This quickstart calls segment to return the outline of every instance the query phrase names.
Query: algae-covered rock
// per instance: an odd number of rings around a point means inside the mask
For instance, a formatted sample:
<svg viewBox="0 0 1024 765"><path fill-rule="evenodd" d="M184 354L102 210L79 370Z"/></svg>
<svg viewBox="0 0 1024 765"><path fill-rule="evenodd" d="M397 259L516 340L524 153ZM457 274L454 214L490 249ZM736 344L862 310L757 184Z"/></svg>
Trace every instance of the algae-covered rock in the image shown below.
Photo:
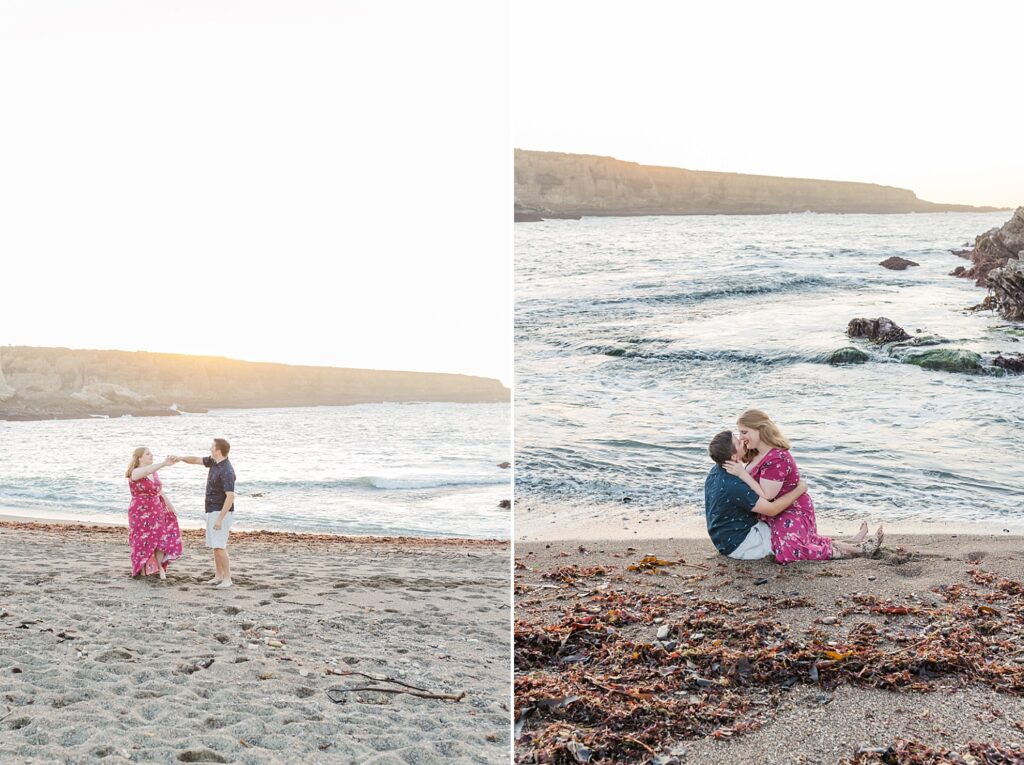
<svg viewBox="0 0 1024 765"><path fill-rule="evenodd" d="M916 365L925 369L964 373L978 372L982 371L981 358L979 354L969 351L954 349L936 349L917 353L908 354L901 360L905 363Z"/></svg>
<svg viewBox="0 0 1024 765"><path fill-rule="evenodd" d="M869 358L869 354L859 348L851 347L844 347L827 353L819 357L820 362L831 365L837 365L860 364L866 362Z"/></svg>

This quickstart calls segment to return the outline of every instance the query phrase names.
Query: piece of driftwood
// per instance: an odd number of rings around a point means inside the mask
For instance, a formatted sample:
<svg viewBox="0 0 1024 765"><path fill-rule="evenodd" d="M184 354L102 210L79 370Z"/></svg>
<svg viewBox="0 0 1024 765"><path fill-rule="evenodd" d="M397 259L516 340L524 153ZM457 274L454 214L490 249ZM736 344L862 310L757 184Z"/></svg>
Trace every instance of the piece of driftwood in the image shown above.
<svg viewBox="0 0 1024 765"><path fill-rule="evenodd" d="M335 686L327 689L327 695L333 703L342 703L345 699L344 695L337 698L331 693L341 694L364 691L398 694L405 694L423 698L453 701L459 701L465 696L465 692L454 694L437 693L392 678L364 673L352 670L338 673L343 676L349 676L354 675L366 678L376 683L389 683L397 687L390 687L377 685L350 687Z"/></svg>

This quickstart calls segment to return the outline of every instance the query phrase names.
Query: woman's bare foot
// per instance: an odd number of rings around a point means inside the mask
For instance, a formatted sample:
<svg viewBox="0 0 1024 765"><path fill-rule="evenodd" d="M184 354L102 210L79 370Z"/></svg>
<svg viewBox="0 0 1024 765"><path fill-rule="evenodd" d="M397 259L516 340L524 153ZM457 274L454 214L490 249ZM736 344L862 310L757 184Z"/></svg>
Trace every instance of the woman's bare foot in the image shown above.
<svg viewBox="0 0 1024 765"><path fill-rule="evenodd" d="M869 528L867 521L862 521L859 529L857 534L853 537L851 541L855 543L861 542L866 538L868 534Z"/></svg>
<svg viewBox="0 0 1024 765"><path fill-rule="evenodd" d="M207 581L207 584L213 585L217 585L221 583L223 580L218 576L216 576L210 580Z"/></svg>
<svg viewBox="0 0 1024 765"><path fill-rule="evenodd" d="M869 538L859 544L860 554L864 557L872 557L878 550L881 546L884 536L883 526L879 526L875 533Z"/></svg>

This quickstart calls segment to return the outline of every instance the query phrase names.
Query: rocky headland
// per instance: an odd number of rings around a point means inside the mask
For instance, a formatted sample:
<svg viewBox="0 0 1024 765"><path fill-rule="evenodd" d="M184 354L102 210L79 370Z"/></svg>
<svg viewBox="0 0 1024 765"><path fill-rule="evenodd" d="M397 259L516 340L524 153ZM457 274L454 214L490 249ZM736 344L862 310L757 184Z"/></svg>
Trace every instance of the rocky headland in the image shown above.
<svg viewBox="0 0 1024 765"><path fill-rule="evenodd" d="M526 222L565 217L710 214L762 214L799 212L842 213L991 212L1000 208L934 203L918 199L911 190L875 184L700 171L669 167L647 166L608 157L515 149L515 221Z"/></svg>
<svg viewBox="0 0 1024 765"><path fill-rule="evenodd" d="M470 403L509 402L510 392L498 380L461 375L303 366L242 361L223 358L154 353L12 346L0 347L0 420L25 420L103 416L172 416L183 412L200 412L216 408L252 408L420 401Z"/></svg>
<svg viewBox="0 0 1024 765"><path fill-rule="evenodd" d="M1024 274L1021 257L1024 252L1024 206L1017 208L1010 220L1002 226L991 229L977 236L972 247L953 252L971 261L971 267L959 266L950 275L974 280L978 286L987 287L991 292L980 307L994 309L1006 318L1015 321L1024 321Z"/></svg>

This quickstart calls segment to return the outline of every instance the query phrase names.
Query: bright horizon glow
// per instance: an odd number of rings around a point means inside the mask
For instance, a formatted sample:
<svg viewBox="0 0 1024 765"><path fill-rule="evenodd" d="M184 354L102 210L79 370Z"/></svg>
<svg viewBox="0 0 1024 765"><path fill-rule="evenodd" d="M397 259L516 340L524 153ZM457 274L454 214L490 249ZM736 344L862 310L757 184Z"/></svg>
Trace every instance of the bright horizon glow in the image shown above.
<svg viewBox="0 0 1024 765"><path fill-rule="evenodd" d="M942 2L863 3L852 5L793 2L678 3L647 0L625 5L604 0L521 1L513 4L513 137L516 148L609 156L632 162L709 171L875 183L909 189L930 202L1016 207L1024 204L1024 154L1019 149L1024 103L1020 98L1020 31L1024 26L1022 5L982 0L970 5Z"/></svg>
<svg viewBox="0 0 1024 765"><path fill-rule="evenodd" d="M213 356L301 365L467 374L512 381L511 193L508 12L505 4L454 0L432 5L405 0L186 1L170 4L130 0L16 2L0 6L0 237L3 295L0 305L0 345L54 346Z"/></svg>

